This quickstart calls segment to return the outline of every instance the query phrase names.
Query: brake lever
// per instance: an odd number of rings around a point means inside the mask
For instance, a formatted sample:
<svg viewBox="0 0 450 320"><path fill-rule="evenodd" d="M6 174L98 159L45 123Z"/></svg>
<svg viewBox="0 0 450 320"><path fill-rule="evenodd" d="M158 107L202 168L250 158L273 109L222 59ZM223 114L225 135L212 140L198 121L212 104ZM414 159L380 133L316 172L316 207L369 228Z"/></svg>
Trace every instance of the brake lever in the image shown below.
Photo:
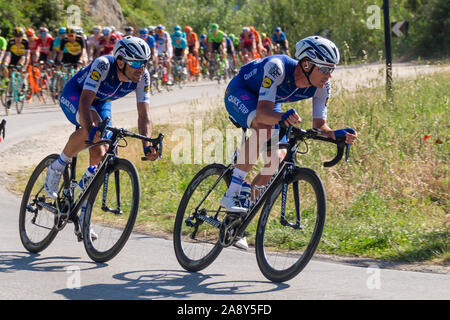
<svg viewBox="0 0 450 320"><path fill-rule="evenodd" d="M158 143L156 149L159 153L159 156L160 160L162 158L163 148L163 143L164 134L160 133L157 139L154 140L158 140ZM148 161L148 159L145 156L140 158L142 159L140 160L144 161Z"/></svg>
<svg viewBox="0 0 450 320"><path fill-rule="evenodd" d="M347 162L349 161L350 145L351 144L346 144L345 157L345 161Z"/></svg>

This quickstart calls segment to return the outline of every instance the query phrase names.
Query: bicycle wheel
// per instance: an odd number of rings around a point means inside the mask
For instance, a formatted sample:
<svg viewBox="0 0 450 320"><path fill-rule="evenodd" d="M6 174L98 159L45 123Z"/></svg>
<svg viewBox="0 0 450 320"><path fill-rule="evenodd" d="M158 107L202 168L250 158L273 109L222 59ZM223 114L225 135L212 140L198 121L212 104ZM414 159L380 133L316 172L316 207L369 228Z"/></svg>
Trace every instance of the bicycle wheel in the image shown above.
<svg viewBox="0 0 450 320"><path fill-rule="evenodd" d="M36 253L41 251L48 247L54 239L58 232L55 228L55 213L50 210L55 207L54 202L47 195L43 187L45 182L47 167L59 157L56 153L48 156L39 163L33 172L26 186L22 199L19 215L19 228L20 238L23 245L29 252ZM68 171L65 169L59 190L61 191L63 183L68 183L69 179Z"/></svg>
<svg viewBox="0 0 450 320"><path fill-rule="evenodd" d="M16 82L16 85L14 89L14 90L18 91L13 95L17 95L18 96L14 98L15 102L16 110L19 115L22 112L28 88L30 88L26 86L23 79L20 79L22 80Z"/></svg>
<svg viewBox="0 0 450 320"><path fill-rule="evenodd" d="M129 160L116 158L113 167L108 169L109 175L107 176L105 170L94 182L92 191L87 202L86 211L83 221L83 240L85 248L90 258L97 262L105 262L116 256L121 250L127 241L130 235L135 223L138 211L140 198L140 185L138 173L134 165ZM91 231L98 235L96 240L91 239Z"/></svg>
<svg viewBox="0 0 450 320"><path fill-rule="evenodd" d="M225 172L226 166L219 164L212 164L205 167L199 172L195 176L188 186L180 203L175 220L173 237L175 253L178 261L183 268L192 272L200 271L208 266L215 260L222 250L219 240L220 225L226 215L225 211L220 210L220 201L229 186L231 179L231 174L226 174L218 181L219 177ZM217 181L217 185L212 189L212 188Z"/></svg>
<svg viewBox="0 0 450 320"><path fill-rule="evenodd" d="M314 171L304 168L296 168L295 174L289 182L286 194L285 218L291 225L281 222L282 199L284 180L279 183L264 205L257 227L257 233L255 241L257 262L261 271L266 278L275 282L282 282L290 280L303 270L313 255L319 243L324 225L326 213L326 196L321 180ZM300 221L301 229L294 227L297 220L296 205L300 213ZM295 200L295 194L299 195L297 204Z"/></svg>

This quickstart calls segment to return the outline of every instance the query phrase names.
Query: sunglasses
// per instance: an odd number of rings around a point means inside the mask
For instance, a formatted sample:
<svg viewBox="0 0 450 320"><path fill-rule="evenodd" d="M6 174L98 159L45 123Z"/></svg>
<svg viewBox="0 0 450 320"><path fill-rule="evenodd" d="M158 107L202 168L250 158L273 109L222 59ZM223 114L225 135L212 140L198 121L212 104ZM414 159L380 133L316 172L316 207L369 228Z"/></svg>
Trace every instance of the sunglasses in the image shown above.
<svg viewBox="0 0 450 320"><path fill-rule="evenodd" d="M135 69L139 69L143 67L141 66L146 66L147 64L147 60L130 61L123 60L125 61L125 62L133 68Z"/></svg>
<svg viewBox="0 0 450 320"><path fill-rule="evenodd" d="M324 74L330 74L334 71L335 67L332 67L321 65L310 61L308 62L316 66L317 66L319 71Z"/></svg>

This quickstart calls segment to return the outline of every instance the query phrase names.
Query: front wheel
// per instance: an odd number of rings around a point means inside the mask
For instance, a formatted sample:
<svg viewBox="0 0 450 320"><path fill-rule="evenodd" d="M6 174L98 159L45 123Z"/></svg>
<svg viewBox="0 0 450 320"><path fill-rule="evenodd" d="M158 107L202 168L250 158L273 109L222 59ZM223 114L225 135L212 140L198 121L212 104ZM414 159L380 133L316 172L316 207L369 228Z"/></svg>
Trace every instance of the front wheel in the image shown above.
<svg viewBox="0 0 450 320"><path fill-rule="evenodd" d="M105 262L116 256L121 250L127 241L130 235L135 223L138 211L140 198L140 185L138 173L134 165L129 160L116 158L114 164L99 174L95 181L87 203L83 221L82 222L83 241L86 250L90 258L97 262Z"/></svg>
<svg viewBox="0 0 450 320"><path fill-rule="evenodd" d="M265 203L257 227L257 233L255 241L257 262L261 271L266 278L275 282L282 282L290 280L301 272L311 259L320 241L326 217L326 200L325 191L321 181L315 172L309 169L295 167L291 180L280 182ZM285 197L285 209L284 219L282 219L283 193Z"/></svg>
<svg viewBox="0 0 450 320"><path fill-rule="evenodd" d="M182 267L188 271L195 272L199 271L207 267L215 260L222 250L219 240L220 227L227 214L220 208L220 201L229 186L231 179L231 174L224 165L218 164L211 164L199 171L188 186L179 205L175 221L173 238L175 253L178 261Z"/></svg>

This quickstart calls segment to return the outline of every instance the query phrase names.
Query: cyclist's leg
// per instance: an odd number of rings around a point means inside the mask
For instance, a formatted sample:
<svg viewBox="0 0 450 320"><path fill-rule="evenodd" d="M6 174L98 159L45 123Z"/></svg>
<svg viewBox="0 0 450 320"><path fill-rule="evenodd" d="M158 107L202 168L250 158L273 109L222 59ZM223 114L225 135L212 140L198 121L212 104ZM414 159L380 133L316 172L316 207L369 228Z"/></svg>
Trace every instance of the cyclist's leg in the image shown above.
<svg viewBox="0 0 450 320"><path fill-rule="evenodd" d="M251 186L254 191L252 194L252 200L259 195L255 192L257 192L258 188L266 185L272 176L276 171L278 169L279 165L286 155L286 151L283 149L278 149L273 151L269 150L262 150L262 154L264 163L264 167L253 180ZM270 142L270 146L276 148L277 142L287 142L286 136L278 141L279 137L278 133L279 131L279 125L275 125L270 128L267 133L267 139L271 139ZM274 111L281 112L281 104L276 104L274 107ZM258 140L260 144L263 141ZM257 126L256 124L253 125Z"/></svg>
<svg viewBox="0 0 450 320"><path fill-rule="evenodd" d="M102 121L109 117L110 121L109 120L108 126L112 125L111 118L112 120L111 105L111 101L105 101L107 102L95 103L93 104L91 112L93 114L93 118L96 125ZM97 165L101 160L105 154L108 148L108 145L99 146L95 147L89 149L90 155L90 165Z"/></svg>
<svg viewBox="0 0 450 320"><path fill-rule="evenodd" d="M234 78L230 83L226 91L225 98L225 102L226 108L231 118L243 128L252 128L256 129L250 138L246 140L238 155L236 167L233 171L231 183L221 204L229 211L237 212L241 213L242 209L239 205L231 205L234 201L236 197L239 197L242 185L248 173L256 162L258 155L258 142L260 135L263 131L253 127L254 119L256 115L256 110L258 98L252 93L243 87L239 78ZM224 204L230 204L229 206Z"/></svg>
<svg viewBox="0 0 450 320"><path fill-rule="evenodd" d="M225 97L225 101L227 109L231 117L243 127L252 129L253 133L251 137L247 139L238 156L236 167L241 172L248 173L256 162L264 144L271 138L278 139L276 126L271 126L259 123L254 120L256 115L257 97L253 94L241 89L237 89L229 88ZM282 150L278 150L273 154L274 158L272 160L272 153L268 152L264 152L265 168L255 179L251 185L265 185L277 168L280 161L284 158L285 152ZM275 111L281 111L281 107L278 103L274 108ZM236 80L232 80L229 86L233 85ZM273 140L275 144L278 141ZM244 179L246 175L242 175Z"/></svg>

